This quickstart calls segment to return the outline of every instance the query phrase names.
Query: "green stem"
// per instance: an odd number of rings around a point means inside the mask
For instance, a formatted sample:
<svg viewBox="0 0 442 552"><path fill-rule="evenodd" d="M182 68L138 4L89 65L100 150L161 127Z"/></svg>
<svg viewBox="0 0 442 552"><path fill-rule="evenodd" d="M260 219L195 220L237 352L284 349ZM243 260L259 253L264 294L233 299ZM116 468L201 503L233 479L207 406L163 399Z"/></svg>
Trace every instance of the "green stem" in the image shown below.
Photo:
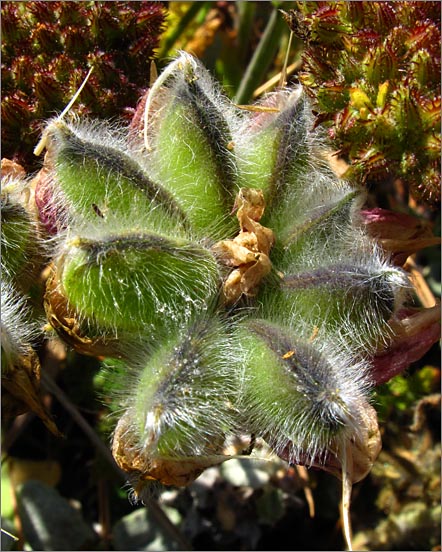
<svg viewBox="0 0 442 552"><path fill-rule="evenodd" d="M212 2L202 2L194 1L184 16L179 21L171 33L165 41L157 57L160 60L167 56L172 46L179 38L193 19L197 17L200 12L202 13L209 10Z"/></svg>
<svg viewBox="0 0 442 552"><path fill-rule="evenodd" d="M260 85L276 53L280 43L281 34L288 28L279 11L275 9L272 13L260 41L248 66L239 87L235 99L235 103L240 104L244 104L248 102L252 96L254 90Z"/></svg>
<svg viewBox="0 0 442 552"><path fill-rule="evenodd" d="M238 57L239 63L245 62L248 47L252 30L253 22L256 10L256 2L240 1L238 4L238 13L239 17L238 28Z"/></svg>
<svg viewBox="0 0 442 552"><path fill-rule="evenodd" d="M250 38L253 33L253 26L256 10L256 2L252 2L244 0L240 0L236 2L237 6L238 16L235 22L235 28L237 35L236 40L232 42L228 41L223 41L221 54L216 62L216 71L226 90L230 97L234 95L244 74L244 71L247 65L250 46Z"/></svg>

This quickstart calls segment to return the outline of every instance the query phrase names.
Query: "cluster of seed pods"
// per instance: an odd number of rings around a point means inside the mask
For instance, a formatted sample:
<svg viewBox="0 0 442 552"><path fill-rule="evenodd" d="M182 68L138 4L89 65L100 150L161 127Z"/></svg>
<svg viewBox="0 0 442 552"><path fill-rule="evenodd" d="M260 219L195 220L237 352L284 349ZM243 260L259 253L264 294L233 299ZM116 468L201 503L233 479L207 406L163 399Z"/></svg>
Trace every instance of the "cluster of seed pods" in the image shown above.
<svg viewBox="0 0 442 552"><path fill-rule="evenodd" d="M61 337L81 353L108 357L105 368L117 420L111 449L141 499L152 480L171 485L187 485L207 467L227 460L226 446L241 435L259 436L280 456L291 463L320 466L352 483L366 476L379 450L379 433L369 394L374 382L371 359L393 336L392 322L407 296L408 282L405 272L392 264L368 235L361 214L365 192L337 178L329 166L327 144L314 125L309 103L300 87L278 90L249 110L240 110L225 97L199 62L184 52L165 69L141 102L130 129L113 124L58 119L49 122L43 134L44 166L34 184L39 221L48 236L45 249L51 260L51 273L46 284L45 307L48 321Z"/></svg>

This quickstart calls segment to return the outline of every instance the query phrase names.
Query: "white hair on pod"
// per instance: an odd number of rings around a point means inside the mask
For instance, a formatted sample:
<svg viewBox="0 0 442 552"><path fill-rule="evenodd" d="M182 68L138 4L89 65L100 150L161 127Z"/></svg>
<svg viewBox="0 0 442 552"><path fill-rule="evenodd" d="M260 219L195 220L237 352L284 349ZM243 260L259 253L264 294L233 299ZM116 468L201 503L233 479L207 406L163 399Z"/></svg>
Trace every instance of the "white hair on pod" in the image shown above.
<svg viewBox="0 0 442 552"><path fill-rule="evenodd" d="M1 283L1 348L7 364L12 364L17 357L27 352L29 348L33 346L42 334L42 327L38 320L33 319L32 312L27 297L19 293L12 283L3 275Z"/></svg>

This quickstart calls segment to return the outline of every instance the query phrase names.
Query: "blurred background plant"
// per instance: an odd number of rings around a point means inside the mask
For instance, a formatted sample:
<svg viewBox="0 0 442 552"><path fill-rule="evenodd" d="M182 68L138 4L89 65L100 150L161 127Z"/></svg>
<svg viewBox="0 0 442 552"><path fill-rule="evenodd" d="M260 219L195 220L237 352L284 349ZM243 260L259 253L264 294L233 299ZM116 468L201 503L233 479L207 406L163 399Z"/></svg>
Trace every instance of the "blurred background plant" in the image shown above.
<svg viewBox="0 0 442 552"><path fill-rule="evenodd" d="M161 2L112 2L38 1L34 2L4 2L1 9L2 53L2 155L20 162L28 170L35 170L38 166L32 152L39 139L42 121L60 112L79 87L90 67L94 66L94 72L82 93L81 99L76 108L79 115L91 115L103 118L124 116L125 109L135 105L148 81L150 62L158 45L165 18L165 9Z"/></svg>
<svg viewBox="0 0 442 552"><path fill-rule="evenodd" d="M141 2L2 2L2 155L20 163L30 174L42 165L32 154L46 119L62 111L92 65L94 70L74 109L79 115L130 120L149 82L150 60L154 58L160 70L179 49L195 53L216 76L235 103L246 104L279 85L288 47L287 82L302 81L314 100L318 124L328 127L340 164L337 170L369 188L371 204L412 216L432 234L440 235L439 199L440 113L440 3L430 2ZM109 437L110 427L105 406L97 397L106 387L97 359L84 357L67 349L61 341L32 341L41 365L43 390L38 400L51 415L66 439L56 437L30 412L4 424L2 486L2 527L18 537L18 542L2 532L2 549L122 549L145 550L200 549L339 549L343 546L338 525L339 482L321 473L298 471L273 458L271 462L234 461L208 470L187 489L162 491L146 508L131 506L120 475L102 445ZM410 367L405 376L397 376L377 389L374 400L380 416L384 450L371 475L355 488L352 514L358 549L431 549L440 545L440 362L437 346ZM422 306L431 307L440 295L440 252L435 246L416 253L409 261ZM34 288L32 305L41 303L43 277Z"/></svg>
<svg viewBox="0 0 442 552"><path fill-rule="evenodd" d="M305 42L304 63L299 78L313 98L318 123L326 124L340 153L350 165L345 174L346 178L356 178L373 187L377 181L386 190L399 178L416 199L439 202L440 198L440 73L441 69L440 46L440 30L441 12L439 2L424 2L300 2L297 11L292 11L288 18L291 29Z"/></svg>

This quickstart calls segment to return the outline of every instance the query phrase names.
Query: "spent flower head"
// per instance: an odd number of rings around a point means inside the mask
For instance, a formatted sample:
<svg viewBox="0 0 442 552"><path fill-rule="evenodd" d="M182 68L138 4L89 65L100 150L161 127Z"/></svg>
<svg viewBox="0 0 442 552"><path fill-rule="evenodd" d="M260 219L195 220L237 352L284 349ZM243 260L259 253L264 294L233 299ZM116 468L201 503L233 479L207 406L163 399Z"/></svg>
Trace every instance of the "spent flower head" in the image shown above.
<svg viewBox="0 0 442 552"><path fill-rule="evenodd" d="M14 157L29 170L37 168L31 152L41 129L41 120L46 119L62 108L73 95L90 67L94 67L94 73L82 95L81 113L107 118L123 114L126 108L133 107L146 84L150 61L158 44L165 17L163 3L143 1L137 2L71 2L56 1L2 2L1 10L2 48L2 144L4 157Z"/></svg>
<svg viewBox="0 0 442 552"><path fill-rule="evenodd" d="M421 2L327 2L298 2L297 10L291 10L287 16L290 27L305 43L304 64L299 78L311 97L318 122L327 124L335 145L350 165L345 177L361 179L368 183L387 182L398 178L402 179L416 198L426 201L440 202L440 69L440 2Z"/></svg>

